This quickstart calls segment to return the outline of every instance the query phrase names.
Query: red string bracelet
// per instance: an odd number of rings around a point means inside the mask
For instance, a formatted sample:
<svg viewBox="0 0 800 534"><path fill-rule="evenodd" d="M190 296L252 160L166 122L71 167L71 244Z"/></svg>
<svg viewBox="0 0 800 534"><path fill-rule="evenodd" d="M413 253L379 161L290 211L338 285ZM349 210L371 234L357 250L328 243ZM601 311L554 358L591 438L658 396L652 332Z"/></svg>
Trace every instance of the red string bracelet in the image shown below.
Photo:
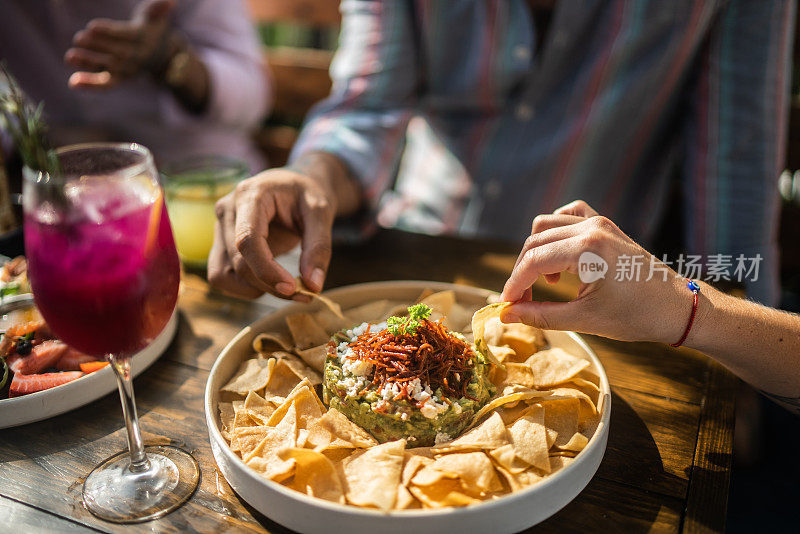
<svg viewBox="0 0 800 534"><path fill-rule="evenodd" d="M693 300L691 313L685 330L678 342L669 345L676 348L681 346L687 338L693 324L696 314L698 306L700 285L692 280L688 280L687 287L693 292Z"/></svg>

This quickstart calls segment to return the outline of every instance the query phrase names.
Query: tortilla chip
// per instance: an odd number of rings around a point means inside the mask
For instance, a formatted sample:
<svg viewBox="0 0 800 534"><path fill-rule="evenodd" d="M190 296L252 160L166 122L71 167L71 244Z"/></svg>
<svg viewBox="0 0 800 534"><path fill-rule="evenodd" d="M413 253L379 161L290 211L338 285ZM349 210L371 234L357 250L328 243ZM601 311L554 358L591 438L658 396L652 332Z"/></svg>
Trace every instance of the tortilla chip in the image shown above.
<svg viewBox="0 0 800 534"><path fill-rule="evenodd" d="M266 399L280 403L279 399L274 398L279 397L285 399L292 390L301 382L302 378L298 376L290 366L285 359L270 358L270 370L269 379L264 388L264 395Z"/></svg>
<svg viewBox="0 0 800 534"><path fill-rule="evenodd" d="M326 308L318 312L313 315L314 319L321 328L329 335L348 327L352 324L346 317L341 317L337 315L332 311Z"/></svg>
<svg viewBox="0 0 800 534"><path fill-rule="evenodd" d="M488 347L489 351L501 362L512 361L516 361L516 354L514 350L509 347L503 346L498 346L489 344Z"/></svg>
<svg viewBox="0 0 800 534"><path fill-rule="evenodd" d="M462 332L469 327L471 330L471 318L475 310L475 307L466 307L455 302L451 307L445 318L444 324L452 331Z"/></svg>
<svg viewBox="0 0 800 534"><path fill-rule="evenodd" d="M539 388L554 386L568 381L575 376L582 370L590 365L589 361L572 355L558 347L540 351L532 355L525 363L531 366L536 381L535 386Z"/></svg>
<svg viewBox="0 0 800 534"><path fill-rule="evenodd" d="M589 439L591 439L595 433L600 423L601 418L599 412L598 414L586 420L579 422L579 432Z"/></svg>
<svg viewBox="0 0 800 534"><path fill-rule="evenodd" d="M342 466L345 478L345 491L347 499L350 503L359 506L376 507L384 511L389 510L394 506L396 500L404 458L405 440L399 440L379 445L357 452L343 461Z"/></svg>
<svg viewBox="0 0 800 534"><path fill-rule="evenodd" d="M574 451L560 450L554 450L549 452L549 456L554 457L575 458L578 453Z"/></svg>
<svg viewBox="0 0 800 534"><path fill-rule="evenodd" d="M505 425L508 426L524 415L524 411L529 407L525 402L519 402L517 403L511 403L503 406L496 410L501 417Z"/></svg>
<svg viewBox="0 0 800 534"><path fill-rule="evenodd" d="M579 389L580 389L586 393L591 397L591 391L598 393L600 392L600 388L596 383L581 377L582 376L577 376L569 381L573 384Z"/></svg>
<svg viewBox="0 0 800 534"><path fill-rule="evenodd" d="M462 489L470 493L480 492L482 494L499 491L503 488L490 460L483 452L467 452L442 455L431 463L425 466L412 477L411 483L416 486L429 486L437 483L444 478L456 478L460 480Z"/></svg>
<svg viewBox="0 0 800 534"><path fill-rule="evenodd" d="M340 448L336 449L326 449L321 452L336 466L341 463L344 459L349 457L354 453L354 449L344 448Z"/></svg>
<svg viewBox="0 0 800 534"><path fill-rule="evenodd" d="M230 441L231 438L230 433L233 428L233 424L235 413L232 402L218 402L219 420L221 425L220 432L222 433L226 440Z"/></svg>
<svg viewBox="0 0 800 534"><path fill-rule="evenodd" d="M349 445L354 448L366 448L374 446L378 444L377 440L358 425L354 423L343 414L336 409L332 408L325 413L319 420L319 425L329 431L334 438L338 438Z"/></svg>
<svg viewBox="0 0 800 534"><path fill-rule="evenodd" d="M430 288L426 288L422 290L422 291L414 302L414 304L420 303L425 299L430 296L437 292L436 291Z"/></svg>
<svg viewBox="0 0 800 534"><path fill-rule="evenodd" d="M405 453L411 455L416 455L421 456L432 459L436 456L431 446L426 446L424 447L416 447L406 448Z"/></svg>
<svg viewBox="0 0 800 534"><path fill-rule="evenodd" d="M296 448L302 448L306 447L308 438L310 433L309 429L301 428L303 429L298 429L297 433ZM308 447L311 448L313 447Z"/></svg>
<svg viewBox="0 0 800 534"><path fill-rule="evenodd" d="M491 351L485 338L485 326L487 322L494 317L499 317L500 313L511 303L503 302L488 305L476 311L472 318L472 328L475 345L482 354L493 364L502 368L502 363Z"/></svg>
<svg viewBox="0 0 800 534"><path fill-rule="evenodd" d="M231 404L234 411L234 414L237 414L243 409L244 405L244 400L235 400L230 403Z"/></svg>
<svg viewBox="0 0 800 534"><path fill-rule="evenodd" d="M303 312L292 314L287 316L285 320L294 341L295 346L300 350L304 350L313 347L327 343L329 337L323 328L319 326L313 317L309 313Z"/></svg>
<svg viewBox="0 0 800 534"><path fill-rule="evenodd" d="M266 427L267 429L263 437L251 452L242 454L245 464L255 457L260 457L266 459L276 458L276 454L280 449L290 447L295 447L297 443L298 417L294 403L292 403L276 426Z"/></svg>
<svg viewBox="0 0 800 534"><path fill-rule="evenodd" d="M507 470L513 474L521 473L531 466L527 463L518 458L514 450L514 446L509 444L490 451L489 454L494 460L496 464Z"/></svg>
<svg viewBox="0 0 800 534"><path fill-rule="evenodd" d="M536 484L544 479L544 477L534 471L534 470L530 469L526 471L517 475L515 475L517 480L520 484L522 488L528 487Z"/></svg>
<svg viewBox="0 0 800 534"><path fill-rule="evenodd" d="M300 276L296 278L297 286L296 294L299 294L308 296L323 303L332 313L341 319L344 319L340 305L336 303L329 298L321 294L311 291L307 286L306 287Z"/></svg>
<svg viewBox="0 0 800 534"><path fill-rule="evenodd" d="M567 443L558 448L562 451L580 452L587 446L589 441L587 437L580 433L575 433L569 440Z"/></svg>
<svg viewBox="0 0 800 534"><path fill-rule="evenodd" d="M293 459L286 461L281 460L276 457L264 458L265 457L254 456L245 462L247 466L256 471L263 477L277 482L281 482L291 477L294 471L295 463Z"/></svg>
<svg viewBox="0 0 800 534"><path fill-rule="evenodd" d="M553 395L548 391L539 391L526 389L528 390L514 392L509 394L505 394L491 400L476 413L471 424L467 428L471 428L480 421L482 417L501 406L518 402L524 400L528 400L536 398L539 399L551 397Z"/></svg>
<svg viewBox="0 0 800 534"><path fill-rule="evenodd" d="M497 387L504 387L510 385L519 385L528 388L533 388L537 380L531 367L523 363L504 362L504 368L492 368L492 380Z"/></svg>
<svg viewBox="0 0 800 534"><path fill-rule="evenodd" d="M293 346L290 337L284 333L275 333L264 333L257 335L253 342L253 347L255 351L263 355L268 355L277 350L290 351Z"/></svg>
<svg viewBox="0 0 800 534"><path fill-rule="evenodd" d="M309 429L316 422L320 419L325 411L325 407L314 391L313 388L307 380L301 382L288 394L284 403L278 406L268 422L269 425L276 425L278 421L282 420L289 409L293 407L296 411L298 428Z"/></svg>
<svg viewBox="0 0 800 534"><path fill-rule="evenodd" d="M389 308L391 304L389 300L379 300L375 301L371 301L363 305L346 310L346 317L349 321L349 325L359 325L365 322L373 324L385 320Z"/></svg>
<svg viewBox="0 0 800 534"><path fill-rule="evenodd" d="M286 486L308 495L335 502L344 503L344 491L339 475L333 464L327 457L320 453L309 449L295 448L286 448L277 452L277 457L283 461L295 460L295 466L294 477Z"/></svg>
<svg viewBox="0 0 800 534"><path fill-rule="evenodd" d="M559 433L545 425L547 445L548 449L552 448ZM532 413L534 413L542 408L542 404L534 404L530 405L521 406L522 410L518 417L523 417ZM536 403L543 401L552 400L551 396L540 399L536 399ZM557 400L559 397L555 397Z"/></svg>
<svg viewBox="0 0 800 534"><path fill-rule="evenodd" d="M516 361L523 361L546 344L543 331L535 327L522 323L502 323L499 313L487 319L484 325L484 338L488 345L503 346L508 347L514 351Z"/></svg>
<svg viewBox="0 0 800 534"><path fill-rule="evenodd" d="M335 440L329 431L321 426L318 419L310 425L306 432L306 440L302 446L310 448L321 453L331 448L352 448L352 446L342 440Z"/></svg>
<svg viewBox="0 0 800 534"><path fill-rule="evenodd" d="M220 388L219 395L219 402L232 402L237 401L242 402L246 395L228 391L222 391Z"/></svg>
<svg viewBox="0 0 800 534"><path fill-rule="evenodd" d="M433 459L421 455L409 453L407 449L404 455L404 463L401 475L401 484L407 486L415 474L421 469L427 465L433 463Z"/></svg>
<svg viewBox="0 0 800 534"><path fill-rule="evenodd" d="M327 355L327 343L325 344L303 350L298 350L296 351L300 358L311 368L320 373L324 373L324 366Z"/></svg>
<svg viewBox="0 0 800 534"><path fill-rule="evenodd" d="M234 452L240 452L241 456L247 456L255 449L258 444L273 428L265 425L257 426L244 426L233 429L230 447Z"/></svg>
<svg viewBox="0 0 800 534"><path fill-rule="evenodd" d="M270 417L275 410L275 406L256 393L255 391L250 391L246 399L245 399L243 407L250 418L262 425L266 425Z"/></svg>
<svg viewBox="0 0 800 534"><path fill-rule="evenodd" d="M410 492L404 485L400 484L397 490L397 495L394 508L397 509L407 509L420 508L421 504Z"/></svg>
<svg viewBox="0 0 800 534"><path fill-rule="evenodd" d="M269 378L269 373L267 367L267 360L260 356L248 359L242 362L237 372L226 385L221 388L222 391L233 392L245 396L251 391L262 389L266 384Z"/></svg>
<svg viewBox="0 0 800 534"><path fill-rule="evenodd" d="M322 383L322 376L315 370L305 364L305 362L295 355L287 352L278 351L272 355L280 361L283 361L299 379L307 378L312 385L317 385Z"/></svg>
<svg viewBox="0 0 800 534"><path fill-rule="evenodd" d="M464 506L480 502L480 500L464 493L461 485L458 480L445 478L435 484L427 486L409 486L409 490L426 508L438 508L456 506Z"/></svg>
<svg viewBox="0 0 800 534"><path fill-rule="evenodd" d="M541 403L545 410L544 417L544 423L547 428L554 430L558 434L554 443L555 447L561 447L569 442L573 435L578 432L578 416L580 404L579 400L575 398L558 399L543 401Z"/></svg>
<svg viewBox="0 0 800 534"><path fill-rule="evenodd" d="M465 450L484 449L494 449L509 443L509 437L501 417L496 412L491 415L482 423L465 433L453 441L440 444L430 448L435 453L437 453Z"/></svg>
<svg viewBox="0 0 800 534"><path fill-rule="evenodd" d="M578 416L579 424L589 419L597 413L597 410L595 405L591 398L584 392L575 388L563 387L551 389L553 394L563 397L571 397L578 398L581 402L579 408L579 412Z"/></svg>
<svg viewBox="0 0 800 534"><path fill-rule="evenodd" d="M429 316L429 320L434 321L447 317L450 313L455 303L456 298L454 290L446 290L431 294L422 299L420 303L428 306L431 310L431 315Z"/></svg>
<svg viewBox="0 0 800 534"><path fill-rule="evenodd" d="M552 474L566 467L575 460L574 458L565 456L550 456L551 471L551 475Z"/></svg>
<svg viewBox="0 0 800 534"><path fill-rule="evenodd" d="M259 422L251 417L247 410L241 408L237 409L235 405L234 406L235 414L230 433L231 433L232 440L236 430L242 428L248 427L259 426Z"/></svg>
<svg viewBox="0 0 800 534"><path fill-rule="evenodd" d="M522 488L519 483L516 479L513 473L512 473L506 468L502 465L496 463L495 467L496 471L500 474L505 481L509 491L517 491Z"/></svg>
<svg viewBox="0 0 800 534"><path fill-rule="evenodd" d="M516 420L508 429L509 436L516 456L528 464L549 473L548 446L545 425L545 409L540 407L532 407L526 415Z"/></svg>

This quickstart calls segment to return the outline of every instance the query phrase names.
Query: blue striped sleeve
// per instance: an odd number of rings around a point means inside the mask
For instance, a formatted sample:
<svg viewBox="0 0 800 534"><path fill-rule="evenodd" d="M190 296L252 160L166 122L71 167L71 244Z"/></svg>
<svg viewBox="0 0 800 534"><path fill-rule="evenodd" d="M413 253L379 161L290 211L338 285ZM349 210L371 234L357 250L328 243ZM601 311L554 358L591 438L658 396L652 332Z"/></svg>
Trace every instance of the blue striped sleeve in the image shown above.
<svg viewBox="0 0 800 534"><path fill-rule="evenodd" d="M310 151L330 152L341 158L362 186L369 206L375 209L382 194L392 183L404 144L405 132L417 97L418 77L410 4L404 1L383 1L346 0L341 3L343 22L339 47L331 66L332 94L313 109L292 152L291 161Z"/></svg>

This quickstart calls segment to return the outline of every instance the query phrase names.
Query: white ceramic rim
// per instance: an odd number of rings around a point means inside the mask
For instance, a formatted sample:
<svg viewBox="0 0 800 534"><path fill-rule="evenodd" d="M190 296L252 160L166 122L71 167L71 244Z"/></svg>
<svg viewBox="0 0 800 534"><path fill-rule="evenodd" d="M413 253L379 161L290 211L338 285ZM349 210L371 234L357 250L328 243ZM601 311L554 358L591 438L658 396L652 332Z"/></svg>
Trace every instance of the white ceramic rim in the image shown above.
<svg viewBox="0 0 800 534"><path fill-rule="evenodd" d="M524 499L537 491L544 491L564 473L577 468L585 454L589 450L600 440L600 436L609 425L611 408L610 387L605 370L594 352L576 332L566 332L588 355L598 371L601 394L598 399L598 409L602 411L601 419L592 437L585 448L577 455L571 463L556 473L547 477L543 481L522 490L511 493L494 500L489 500L466 507L455 507L436 509L421 509L384 511L331 502L306 495L260 476L257 472L249 467L231 450L219 431L217 407L212 405L212 380L225 356L240 339L252 332L251 326L247 326L233 337L220 353L209 374L205 391L204 402L206 421L211 438L219 444L219 449L229 462L234 464L254 482L263 484L289 498L323 509L340 513L348 513L358 516L376 518L390 516L424 518L457 514L461 510L473 510L489 511L512 501ZM379 290L389 288L416 288L425 287L435 290L444 290L453 289L458 292L472 293L477 296L486 297L497 294L489 290L441 282L410 280L372 282L343 286L323 293L335 301L336 295L357 288ZM260 321L276 313L285 314L295 309L300 309L305 305L301 303L292 303L258 320Z"/></svg>

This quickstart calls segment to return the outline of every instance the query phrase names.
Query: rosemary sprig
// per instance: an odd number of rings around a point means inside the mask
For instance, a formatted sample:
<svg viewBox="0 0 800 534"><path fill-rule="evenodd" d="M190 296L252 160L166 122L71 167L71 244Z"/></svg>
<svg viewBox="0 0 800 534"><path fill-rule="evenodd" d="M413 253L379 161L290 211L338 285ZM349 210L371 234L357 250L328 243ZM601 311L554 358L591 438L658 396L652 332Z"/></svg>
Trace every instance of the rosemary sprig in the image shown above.
<svg viewBox="0 0 800 534"><path fill-rule="evenodd" d="M43 102L34 107L27 100L16 81L7 69L5 64L0 61L0 69L8 85L0 94L0 117L3 126L10 134L25 165L34 170L46 172L52 176L57 174L60 170L58 158L46 137L47 125L43 118Z"/></svg>

